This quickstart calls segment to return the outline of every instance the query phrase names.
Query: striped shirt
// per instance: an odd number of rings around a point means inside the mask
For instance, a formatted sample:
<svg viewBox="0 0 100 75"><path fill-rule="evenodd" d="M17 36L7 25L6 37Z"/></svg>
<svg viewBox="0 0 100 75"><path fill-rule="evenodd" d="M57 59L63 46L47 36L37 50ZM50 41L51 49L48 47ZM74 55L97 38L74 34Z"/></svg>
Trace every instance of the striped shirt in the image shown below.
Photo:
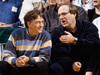
<svg viewBox="0 0 100 75"><path fill-rule="evenodd" d="M27 29L25 28L21 28L19 29L18 29L12 32L12 34L11 34L4 50L3 51L3 60L6 61L13 66L17 65L15 63L15 61L16 59L21 56L24 55L28 56L30 60L29 61L29 65L31 65L31 66L38 62L43 62L41 61L49 62L50 57L51 53L51 45L52 47L51 37L49 33L43 29L42 32L43 33L40 33L34 37L30 37L27 33Z"/></svg>

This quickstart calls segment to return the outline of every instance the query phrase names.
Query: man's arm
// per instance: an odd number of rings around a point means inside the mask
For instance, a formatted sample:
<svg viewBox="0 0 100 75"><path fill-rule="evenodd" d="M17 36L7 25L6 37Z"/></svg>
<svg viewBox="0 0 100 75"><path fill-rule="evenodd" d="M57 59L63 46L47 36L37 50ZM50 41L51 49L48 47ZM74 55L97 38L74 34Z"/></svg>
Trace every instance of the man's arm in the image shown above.
<svg viewBox="0 0 100 75"><path fill-rule="evenodd" d="M9 14L7 14L12 16L8 16L10 17L14 16L12 17L16 18L14 22L7 24L9 23L2 23L2 26L0 21L0 27L16 27L21 26L21 23L19 19L19 15L21 8L22 4L22 0L18 0L14 3L16 4L16 8L19 9L15 12L17 13L12 14L14 15ZM11 13L13 13L12 11Z"/></svg>
<svg viewBox="0 0 100 75"><path fill-rule="evenodd" d="M14 23L10 24L14 27L22 26L21 25L21 21L19 19L19 15L21 10L22 4L22 0L18 0L18 5L17 3L18 7L18 10L17 15L18 13L17 17L18 15L17 19L18 17L18 21L15 22L17 23Z"/></svg>
<svg viewBox="0 0 100 75"><path fill-rule="evenodd" d="M3 60L8 62L10 65L15 66L16 64L15 65L15 61L17 58L16 49L15 45L15 41L12 35L10 35L10 36L4 50L3 51Z"/></svg>

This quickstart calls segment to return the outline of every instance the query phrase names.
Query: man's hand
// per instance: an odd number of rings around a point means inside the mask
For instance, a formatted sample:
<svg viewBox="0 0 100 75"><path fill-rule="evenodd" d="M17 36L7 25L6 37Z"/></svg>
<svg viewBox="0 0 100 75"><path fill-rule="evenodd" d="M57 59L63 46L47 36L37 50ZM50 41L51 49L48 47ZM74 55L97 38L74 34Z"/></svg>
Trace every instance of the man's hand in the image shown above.
<svg viewBox="0 0 100 75"><path fill-rule="evenodd" d="M72 66L72 67L75 72L79 72L81 67L82 67L81 63L79 62L74 62Z"/></svg>
<svg viewBox="0 0 100 75"><path fill-rule="evenodd" d="M90 71L89 71L84 74L86 75L92 75L94 74Z"/></svg>
<svg viewBox="0 0 100 75"><path fill-rule="evenodd" d="M3 25L7 24L5 23L0 22L0 27L3 27Z"/></svg>
<svg viewBox="0 0 100 75"><path fill-rule="evenodd" d="M28 57L24 55L19 57L21 59L26 63L30 62L29 61L29 57Z"/></svg>
<svg viewBox="0 0 100 75"><path fill-rule="evenodd" d="M73 44L73 42L75 38L70 32L65 31L65 33L68 35L63 35L59 38L62 43Z"/></svg>
<svg viewBox="0 0 100 75"><path fill-rule="evenodd" d="M1 27L12 27L12 24L4 24L0 26Z"/></svg>
<svg viewBox="0 0 100 75"><path fill-rule="evenodd" d="M17 58L15 62L17 67L22 67L26 64L25 63L21 58Z"/></svg>

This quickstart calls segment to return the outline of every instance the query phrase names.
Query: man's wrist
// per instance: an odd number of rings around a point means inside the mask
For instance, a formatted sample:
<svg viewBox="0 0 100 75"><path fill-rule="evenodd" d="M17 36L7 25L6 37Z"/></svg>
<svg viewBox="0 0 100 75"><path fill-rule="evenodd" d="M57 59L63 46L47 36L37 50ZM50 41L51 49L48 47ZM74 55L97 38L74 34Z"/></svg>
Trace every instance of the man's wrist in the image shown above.
<svg viewBox="0 0 100 75"><path fill-rule="evenodd" d="M73 45L75 45L77 43L78 39L78 38L75 37L73 41Z"/></svg>

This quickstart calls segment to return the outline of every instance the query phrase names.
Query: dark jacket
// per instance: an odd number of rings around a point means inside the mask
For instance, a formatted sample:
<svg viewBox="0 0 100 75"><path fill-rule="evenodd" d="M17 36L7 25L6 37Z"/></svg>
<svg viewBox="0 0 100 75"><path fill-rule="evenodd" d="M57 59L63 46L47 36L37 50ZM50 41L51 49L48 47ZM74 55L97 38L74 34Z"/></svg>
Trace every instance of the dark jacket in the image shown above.
<svg viewBox="0 0 100 75"><path fill-rule="evenodd" d="M98 43L99 45L98 29L93 24L89 22L79 21L76 22L77 27L77 31L74 33L70 32L72 35L78 38L78 40L76 44L76 45L71 44L67 44L61 43L61 41L59 39L61 35L67 35L63 32L65 31L69 31L69 30L65 28L61 25L60 26L55 28L52 33L52 43L53 47L52 48L51 57L52 63L57 63L61 65L66 71L71 71L70 73L74 72L73 71L72 68L72 64L76 61L77 61L81 62L82 66L82 67L79 73L76 74L79 75L85 75L85 71L88 64L90 58L93 53L99 49ZM68 74L71 75L76 75L74 74Z"/></svg>
<svg viewBox="0 0 100 75"><path fill-rule="evenodd" d="M95 7L94 9L88 10L88 16L91 23L93 20L93 15L95 12Z"/></svg>
<svg viewBox="0 0 100 75"><path fill-rule="evenodd" d="M57 14L57 11L56 6L53 8L51 8L43 13L44 15L45 24L44 29L48 31L50 33L52 33L53 29L61 24L59 20L59 18ZM89 21L88 17L84 9L81 7L76 6L77 9L80 14L79 19L78 17L79 20L83 20L87 22L88 21Z"/></svg>

